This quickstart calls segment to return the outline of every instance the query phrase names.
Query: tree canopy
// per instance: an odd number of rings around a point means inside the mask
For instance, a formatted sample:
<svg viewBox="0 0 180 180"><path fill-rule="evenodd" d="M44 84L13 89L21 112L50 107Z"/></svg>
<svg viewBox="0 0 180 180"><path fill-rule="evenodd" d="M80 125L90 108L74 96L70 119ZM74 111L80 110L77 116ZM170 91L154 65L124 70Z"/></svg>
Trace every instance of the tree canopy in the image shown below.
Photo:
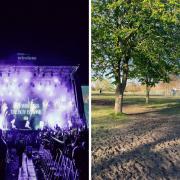
<svg viewBox="0 0 180 180"><path fill-rule="evenodd" d="M178 0L104 0L102 1L92 0L92 62L93 76L99 77L105 74L110 78L113 78L117 87L115 95L123 97L123 93L126 86L127 79L132 78L135 67L139 68L139 73L134 73L134 77L137 76L141 79L145 77L144 74L152 74L154 80L168 80L168 72L173 71L178 69L179 45L180 40L179 25L179 7ZM114 104L122 103L123 99L119 102L117 96L117 102ZM157 67L158 71L154 72ZM119 108L123 109L120 106L116 108Z"/></svg>

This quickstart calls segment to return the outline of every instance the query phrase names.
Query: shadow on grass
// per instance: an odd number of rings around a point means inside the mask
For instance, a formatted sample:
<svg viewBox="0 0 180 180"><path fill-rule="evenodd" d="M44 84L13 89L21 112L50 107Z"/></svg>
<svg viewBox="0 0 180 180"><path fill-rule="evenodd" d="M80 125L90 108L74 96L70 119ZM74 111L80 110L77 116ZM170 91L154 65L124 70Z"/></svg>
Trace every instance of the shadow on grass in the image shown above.
<svg viewBox="0 0 180 180"><path fill-rule="evenodd" d="M160 110L159 108L161 107L157 106L153 106L147 107L147 109L150 108L150 110L144 112L134 113L124 113L129 116L134 115L146 114L151 113L158 113L160 115L180 115L180 103L176 103L178 104L169 104L165 105L165 107L162 106Z"/></svg>
<svg viewBox="0 0 180 180"><path fill-rule="evenodd" d="M176 137L170 136L172 137L164 137L152 143L141 145L133 150L128 152L124 152L123 154L114 156L109 159L104 159L100 162L92 166L92 175L94 176L101 175L103 179L106 175L102 173L102 175L101 173L104 169L107 172L110 166L112 167L113 166L118 169L117 165L118 166L121 167L131 160L136 161L137 164L136 158L137 159L138 157L138 162L144 169L147 164L150 168L150 172L152 173L148 174L147 172L138 172L138 176L139 175L145 174L146 177L157 179L164 178L171 179L180 178L178 163L177 164L173 164L166 169L163 167L167 162L162 154L157 152L154 152L150 149L156 146L158 144L170 141L175 138ZM130 178L133 176L133 171L130 173L128 178ZM122 178L120 173L118 177L115 178ZM138 170L136 168L135 166L134 172ZM180 137L179 133L177 137L176 138L180 138Z"/></svg>
<svg viewBox="0 0 180 180"><path fill-rule="evenodd" d="M92 96L114 96L115 94L115 92L108 92L110 93L105 92L103 93L99 94L101 93L92 93ZM134 93L130 94L129 94L125 92L124 96L126 97L129 96L133 97L134 96L140 97L145 96L145 93L138 94L136 93L132 94ZM152 94L151 96L160 97L164 96L162 95L156 94ZM175 96L173 97L177 97L179 96Z"/></svg>
<svg viewBox="0 0 180 180"><path fill-rule="evenodd" d="M134 123L132 128L134 132L135 130L139 131L140 128L142 128L141 132L144 133L149 130L146 128L147 119L145 117L144 121L143 118L149 114L153 114L155 117L158 116L160 118L164 116L179 116L180 114L180 104L168 104L166 108L153 110L147 112L139 113L126 114L116 115L113 112L112 114L113 110L109 111L108 110L110 107L107 106L104 110L106 113L106 108L108 113L109 114L103 115L104 114L101 109L103 108L99 106L94 106L96 107L94 110L94 111L99 112L99 116L93 117L92 120L92 129L93 133L98 133L99 129L102 132L104 129L107 133L107 129L113 129L113 127L118 127L122 125L133 121L133 116L137 119L139 118L140 120L140 125L137 120L135 125ZM159 127L158 126L158 122L154 123L153 124L154 120L152 119L147 127L151 129ZM102 111L102 115L101 113Z"/></svg>
<svg viewBox="0 0 180 180"><path fill-rule="evenodd" d="M152 147L153 148L158 144L167 142L175 139L179 139L180 138L180 134L179 127L175 125L179 125L179 120L175 118L174 121L170 121L169 124L169 129L168 133L164 132L165 136L160 136L162 137L158 138L153 142L145 144L139 145L138 147L131 150L127 152L120 153L120 155L115 155L109 158L106 158L102 159L96 163L92 166L92 173L93 177L97 176L101 176L102 178L106 178L107 172L112 170L110 167L118 168L124 166L122 165L126 165L127 162L132 161L136 162L137 158L141 166L146 169L150 168L150 174L142 169L142 172L138 172L142 175L143 173L147 176L145 177L150 177L154 179L166 178L169 179L175 179L180 178L179 164L177 163L173 163L170 158L169 161L168 165L167 162L166 154L161 153L152 151ZM141 122L133 124L132 125L127 132L123 133L119 133L119 129L114 129L116 128L106 130L102 130L98 135L99 135L103 132L103 134L107 133L109 133L105 135L108 136L116 134L116 135L120 134L121 137L125 137L134 133L139 136L144 134L154 129L159 128L164 125L164 121L154 123L156 122L154 121L144 124L142 120ZM118 176L112 178L122 178L121 175L123 174L118 174ZM113 143L112 142L110 138L109 140L109 144ZM122 169L126 175L125 169L122 168ZM133 175L132 171L129 178ZM136 166L134 170L135 171L137 171ZM165 169L164 166L168 166Z"/></svg>
<svg viewBox="0 0 180 180"><path fill-rule="evenodd" d="M166 107L168 108L164 108L156 112L163 115L180 115L180 101L179 104L170 104Z"/></svg>
<svg viewBox="0 0 180 180"><path fill-rule="evenodd" d="M112 128L128 122L127 116L125 114L115 115L114 113L110 113L107 117L107 115L98 117L97 119L97 116L94 120L92 117L92 128L93 132L95 131L99 131L99 129L102 130L104 129L106 131L107 129L111 129Z"/></svg>
<svg viewBox="0 0 180 180"><path fill-rule="evenodd" d="M168 98L160 96L155 98L154 97L154 96L150 98L150 103L149 101L148 107L150 105L154 105L154 107L157 107L158 105L172 103L172 104L174 103L178 103L176 104L180 103L180 99L178 98L172 98L174 97ZM93 99L93 96L92 99L92 106L112 106L112 107L114 106L114 102L115 102L114 98L111 97L107 98L108 97L104 98L103 96L99 96L99 98ZM135 96L129 97L130 96L125 96L124 99L124 103L125 107L127 105L138 105L147 106L145 103L145 98L141 96L139 97Z"/></svg>
<svg viewBox="0 0 180 180"><path fill-rule="evenodd" d="M121 132L121 134L124 138L128 134L133 134L137 136L141 136L148 132L148 131L156 129L160 127L164 122L161 118L158 122L156 118L151 118L147 116L144 116L144 114L139 114L135 115L123 115L121 119L119 120L115 120L108 118L106 117L108 116L103 116L99 118L92 121L92 132L92 137L97 135L101 136L101 133L104 134L107 132L112 132L114 131L114 135L119 127L123 125L128 125L128 131L125 131L125 133ZM156 112L155 112L155 116L157 115L158 117L158 113ZM93 134L94 133L96 133L96 135ZM113 133L109 133L111 134ZM132 118L129 118L130 117Z"/></svg>
<svg viewBox="0 0 180 180"><path fill-rule="evenodd" d="M94 117L94 120L92 120L92 149L94 144L98 146L99 141L101 141L101 137L103 137L104 146L113 146L113 137L118 137L119 141L117 141L117 144L123 141L127 143L125 138L130 139L134 136L138 136L143 137L149 132L153 132L154 130L157 132L162 130L165 131L162 127L167 126L166 132L162 132L164 136L159 137L151 143L142 144L137 147L126 152L121 153L118 155L112 155L112 157L106 158L108 157L103 158L92 166L92 177L96 177L99 176L103 179L107 179L107 174L110 170L112 175L112 167L115 167L118 172L120 167L132 160L136 162L136 158L140 162L141 166L145 165L144 166L143 172L139 172L140 175L144 174L151 179L180 179L180 174L179 167L178 163L171 162L171 158L167 160L166 155L168 153L155 152L151 150L158 144L167 142L176 139L180 139L180 134L179 127L180 123L179 119L180 113L180 99L170 98L156 98L151 98L151 102L146 108L152 111L139 114L139 113L136 114L119 116L119 120L115 120L113 117L112 110L114 105L114 101L105 99L97 99L92 101L93 111L97 112L99 116ZM125 99L125 105L131 105L135 104L144 105L144 98L139 98L135 97L133 98ZM122 172L119 172L112 178L117 179L122 179L123 173L127 173L126 169L121 168ZM118 128L118 126L129 121L132 122L128 124L128 129L124 131ZM104 112L100 113L104 106L104 111L109 111L108 115L103 115ZM163 165L166 165L167 161L170 164L165 169ZM133 172L127 172L130 173L128 178L131 179ZM144 171L145 168L150 169L150 174L146 171ZM134 116L135 121L132 120ZM98 143L96 142L98 137ZM135 172L138 170L135 168ZM151 112L152 116L150 114Z"/></svg>
<svg viewBox="0 0 180 180"><path fill-rule="evenodd" d="M114 96L115 95L115 91L114 93L112 92L108 93L100 93L102 94L98 93L92 93L92 96Z"/></svg>

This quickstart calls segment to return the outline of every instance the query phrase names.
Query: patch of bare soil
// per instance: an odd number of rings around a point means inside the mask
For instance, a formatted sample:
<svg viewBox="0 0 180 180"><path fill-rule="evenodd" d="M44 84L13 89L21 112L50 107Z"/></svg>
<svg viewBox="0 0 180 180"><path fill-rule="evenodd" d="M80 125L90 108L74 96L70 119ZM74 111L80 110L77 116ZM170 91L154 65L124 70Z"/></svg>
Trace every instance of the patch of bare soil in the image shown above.
<svg viewBox="0 0 180 180"><path fill-rule="evenodd" d="M132 120L116 128L105 130L107 129L102 129L96 133L92 134L92 179L102 180L109 179L120 179L124 180L129 179L156 180L170 180L168 179L176 180L180 179L180 115L163 115L156 112L151 112L146 114L132 115L128 118L132 119Z"/></svg>
<svg viewBox="0 0 180 180"><path fill-rule="evenodd" d="M154 109L153 108L149 108L144 106L134 105L126 105L128 106L124 106L124 108L123 112L130 115L133 114L139 114L144 113L142 114L147 113L148 113L152 111L154 111Z"/></svg>

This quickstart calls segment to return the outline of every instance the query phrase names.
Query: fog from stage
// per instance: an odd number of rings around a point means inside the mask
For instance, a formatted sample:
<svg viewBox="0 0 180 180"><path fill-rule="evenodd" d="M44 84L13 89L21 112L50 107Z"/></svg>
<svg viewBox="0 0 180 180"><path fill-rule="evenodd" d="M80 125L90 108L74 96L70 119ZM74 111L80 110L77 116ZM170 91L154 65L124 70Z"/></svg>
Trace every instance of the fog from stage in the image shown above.
<svg viewBox="0 0 180 180"><path fill-rule="evenodd" d="M76 70L78 68L74 66L64 67L55 67L43 66L39 67L35 66L0 66L0 81L1 85L0 94L0 128L5 129L33 129L31 130L43 129L44 125L54 129L57 125L63 129L81 125L82 122L79 116L76 100L76 94L75 85L73 82L73 74Z"/></svg>

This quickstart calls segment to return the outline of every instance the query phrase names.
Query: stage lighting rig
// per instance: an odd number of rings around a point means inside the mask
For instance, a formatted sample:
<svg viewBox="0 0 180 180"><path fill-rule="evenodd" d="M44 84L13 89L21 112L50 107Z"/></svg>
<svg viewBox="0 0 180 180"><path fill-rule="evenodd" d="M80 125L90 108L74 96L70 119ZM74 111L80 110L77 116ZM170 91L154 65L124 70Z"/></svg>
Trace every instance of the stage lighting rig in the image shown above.
<svg viewBox="0 0 180 180"><path fill-rule="evenodd" d="M35 114L37 112L42 109L42 114L39 113L36 118L44 122L48 122L52 127L57 124L64 126L67 121L66 114L74 114L74 109L77 108L75 95L76 93L75 88L77 87L72 88L73 84L72 82L74 79L70 78L76 69L76 66L20 66L0 65L0 76L3 76L0 80L1 85L0 92L0 100L3 100L8 103L8 108L12 110L12 113L14 113L13 109L11 109L13 102L19 101L21 105L26 104L29 100L33 100L35 104L39 104L39 108L34 109L33 105L30 110L26 108L21 107L18 112L13 115L23 117L28 114L22 114L25 112L31 112L31 114ZM54 101L58 100L58 102Z"/></svg>

